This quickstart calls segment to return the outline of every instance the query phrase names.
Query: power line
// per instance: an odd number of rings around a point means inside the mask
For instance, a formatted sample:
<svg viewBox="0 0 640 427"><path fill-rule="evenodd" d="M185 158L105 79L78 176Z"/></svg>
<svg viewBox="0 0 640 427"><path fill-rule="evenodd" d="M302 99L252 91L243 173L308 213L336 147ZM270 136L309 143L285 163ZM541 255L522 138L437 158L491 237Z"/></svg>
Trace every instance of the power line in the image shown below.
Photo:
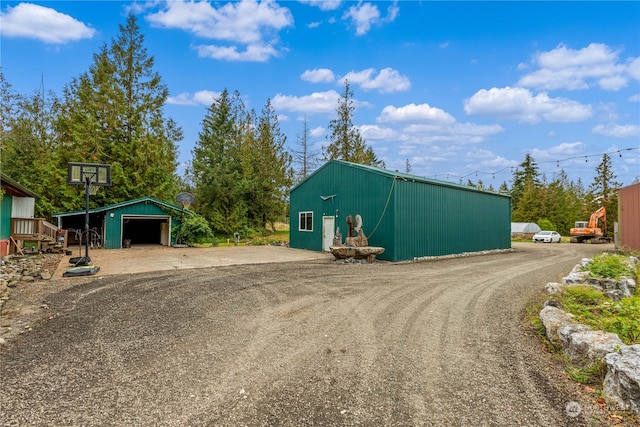
<svg viewBox="0 0 640 427"><path fill-rule="evenodd" d="M626 148L615 151L598 154L581 155L555 160L549 160L537 162L533 164L555 163L559 168L561 162L579 159L584 159L586 163L590 157L600 157L606 154L612 155L617 153L621 158L624 151L640 150L640 147L629 147L631 148ZM457 178L462 180L471 176L480 176L478 175L492 176L494 180L496 175L510 168L511 172L518 166L508 166L499 170L491 172L477 170L465 175L458 175L451 173L442 173L427 177L429 178L438 179L438 177L446 176L446 181L450 178Z"/></svg>

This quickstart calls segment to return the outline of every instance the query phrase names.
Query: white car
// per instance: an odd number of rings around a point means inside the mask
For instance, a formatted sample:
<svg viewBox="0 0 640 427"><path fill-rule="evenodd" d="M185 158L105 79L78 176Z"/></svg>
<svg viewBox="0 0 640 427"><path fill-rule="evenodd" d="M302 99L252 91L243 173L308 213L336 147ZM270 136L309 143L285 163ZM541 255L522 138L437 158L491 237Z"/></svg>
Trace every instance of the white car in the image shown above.
<svg viewBox="0 0 640 427"><path fill-rule="evenodd" d="M558 232L554 231L540 231L533 236L533 243L540 242L544 242L551 243L555 242L560 243L561 241L561 236Z"/></svg>

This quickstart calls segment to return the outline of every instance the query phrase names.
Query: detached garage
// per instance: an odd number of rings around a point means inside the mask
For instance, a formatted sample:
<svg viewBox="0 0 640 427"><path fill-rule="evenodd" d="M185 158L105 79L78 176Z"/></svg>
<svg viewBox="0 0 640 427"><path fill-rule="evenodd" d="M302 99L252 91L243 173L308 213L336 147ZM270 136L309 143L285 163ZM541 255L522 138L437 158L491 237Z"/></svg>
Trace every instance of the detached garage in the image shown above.
<svg viewBox="0 0 640 427"><path fill-rule="evenodd" d="M92 246L113 249L142 244L172 245L171 231L181 223L182 216L191 213L178 206L167 203L151 197L145 197L89 210L90 242ZM72 212L54 214L53 217L57 219L59 227L70 230L85 231L85 210ZM69 246L80 242L75 233L69 231Z"/></svg>
<svg viewBox="0 0 640 427"><path fill-rule="evenodd" d="M328 251L339 226L342 237L347 235L347 216L361 215L363 230L369 241L369 245L384 247L385 251L378 258L391 261L409 260L418 257L443 255L511 248L511 201L509 196L479 190L469 187L332 159L291 190L290 197L290 247L318 251Z"/></svg>

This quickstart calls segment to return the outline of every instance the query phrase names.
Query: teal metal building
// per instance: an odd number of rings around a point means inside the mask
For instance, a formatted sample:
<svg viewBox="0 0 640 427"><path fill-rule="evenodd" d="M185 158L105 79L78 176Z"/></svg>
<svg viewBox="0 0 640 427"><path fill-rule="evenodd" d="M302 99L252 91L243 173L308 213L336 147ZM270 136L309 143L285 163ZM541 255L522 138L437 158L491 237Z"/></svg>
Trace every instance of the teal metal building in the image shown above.
<svg viewBox="0 0 640 427"><path fill-rule="evenodd" d="M370 246L384 247L386 251L377 258L392 261L400 261L429 256L435 256L511 248L511 200L509 196L475 189L470 187L332 159L291 190L290 198L290 247L318 251L328 251L339 226L343 240L347 233L346 217L361 215L364 234L368 237Z"/></svg>
<svg viewBox="0 0 640 427"><path fill-rule="evenodd" d="M144 197L89 210L89 226L92 231L90 237L92 245L96 245L107 249L117 249L128 245L151 244L156 244L168 246L176 243L172 237L172 232L182 221L183 216L192 214L178 206L150 197ZM70 212L53 214L52 216L58 220L58 227L70 230L85 230L85 210ZM71 231L69 238L68 247L80 242Z"/></svg>

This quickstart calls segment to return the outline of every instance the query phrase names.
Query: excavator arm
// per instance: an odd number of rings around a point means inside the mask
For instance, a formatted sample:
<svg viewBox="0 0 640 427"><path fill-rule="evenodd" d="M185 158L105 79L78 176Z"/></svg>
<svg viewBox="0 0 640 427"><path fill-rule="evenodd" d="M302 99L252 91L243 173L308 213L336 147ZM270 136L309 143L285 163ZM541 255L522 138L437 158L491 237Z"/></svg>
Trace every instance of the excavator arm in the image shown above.
<svg viewBox="0 0 640 427"><path fill-rule="evenodd" d="M606 223L606 208L603 206L594 212L590 217L589 223L588 226L590 228L597 228L598 226L598 221L600 218L605 225Z"/></svg>

